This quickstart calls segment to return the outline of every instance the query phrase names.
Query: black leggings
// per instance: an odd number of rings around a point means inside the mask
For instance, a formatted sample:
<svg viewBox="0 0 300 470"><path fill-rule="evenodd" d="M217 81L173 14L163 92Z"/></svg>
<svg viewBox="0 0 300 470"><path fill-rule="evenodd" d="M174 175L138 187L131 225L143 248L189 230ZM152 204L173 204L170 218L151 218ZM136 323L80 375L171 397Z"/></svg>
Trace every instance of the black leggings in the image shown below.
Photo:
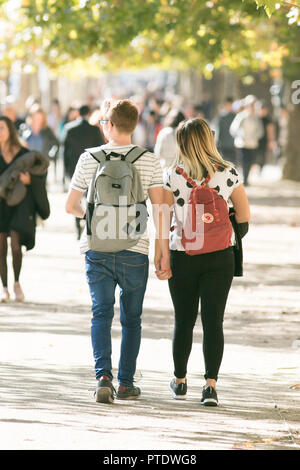
<svg viewBox="0 0 300 470"><path fill-rule="evenodd" d="M12 230L9 235L11 239L11 247L13 266L14 276L15 282L18 282L22 264L22 250L20 242L20 234ZM8 233L1 232L0 235L0 275L3 287L7 287L8 282L7 273L7 258L8 246L7 241Z"/></svg>
<svg viewBox="0 0 300 470"><path fill-rule="evenodd" d="M199 306L199 302L201 298L201 317L203 329L203 350L205 365L205 379L217 379L223 355L224 346L223 321L225 307L234 272L234 256L232 247L224 250L206 254L191 256L182 251L171 251L171 267L173 275L169 282L169 287L175 311L175 321L173 343L174 375L178 378L185 378L187 371L187 365L193 342L193 331L197 318Z"/></svg>

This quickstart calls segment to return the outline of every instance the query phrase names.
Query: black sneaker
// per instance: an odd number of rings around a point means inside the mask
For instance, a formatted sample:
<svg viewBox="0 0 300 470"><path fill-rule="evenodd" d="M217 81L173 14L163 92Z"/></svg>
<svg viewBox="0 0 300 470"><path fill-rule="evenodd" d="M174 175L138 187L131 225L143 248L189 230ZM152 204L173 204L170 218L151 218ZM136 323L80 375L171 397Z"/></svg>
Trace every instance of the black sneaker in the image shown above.
<svg viewBox="0 0 300 470"><path fill-rule="evenodd" d="M109 377L107 376L103 376L98 380L95 394L96 398L96 402L105 403L112 403L114 402L115 390Z"/></svg>
<svg viewBox="0 0 300 470"><path fill-rule="evenodd" d="M212 386L206 387L208 388L203 387L202 395L201 404L205 406L218 406L218 400L216 391Z"/></svg>
<svg viewBox="0 0 300 470"><path fill-rule="evenodd" d="M140 388L132 385L130 386L121 386L121 384L118 388L116 395L118 399L136 399L140 396L141 392Z"/></svg>
<svg viewBox="0 0 300 470"><path fill-rule="evenodd" d="M174 399L182 399L180 400L186 399L187 387L187 381L184 383L182 383L176 384L176 382L175 378L173 378L170 383L169 386L171 392Z"/></svg>

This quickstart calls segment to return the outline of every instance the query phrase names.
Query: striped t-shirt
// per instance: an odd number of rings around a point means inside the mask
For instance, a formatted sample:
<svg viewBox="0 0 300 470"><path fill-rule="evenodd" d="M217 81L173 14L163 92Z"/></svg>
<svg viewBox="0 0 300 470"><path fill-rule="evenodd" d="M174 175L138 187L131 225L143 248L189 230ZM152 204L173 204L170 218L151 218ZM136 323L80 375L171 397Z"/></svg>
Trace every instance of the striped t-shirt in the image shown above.
<svg viewBox="0 0 300 470"><path fill-rule="evenodd" d="M148 189L156 187L162 187L163 185L162 169L158 158L152 152L145 152L134 164L138 169L143 187L145 200L148 198ZM88 188L91 180L98 166L98 163L87 151L80 156L70 184L71 188L84 193ZM148 255L149 247L149 239L146 232L145 232L136 245L128 250ZM110 144L106 144L99 147L99 149L112 150L117 153L126 154L135 145L131 144L126 146L113 146ZM80 252L84 253L89 250L85 227L80 240Z"/></svg>

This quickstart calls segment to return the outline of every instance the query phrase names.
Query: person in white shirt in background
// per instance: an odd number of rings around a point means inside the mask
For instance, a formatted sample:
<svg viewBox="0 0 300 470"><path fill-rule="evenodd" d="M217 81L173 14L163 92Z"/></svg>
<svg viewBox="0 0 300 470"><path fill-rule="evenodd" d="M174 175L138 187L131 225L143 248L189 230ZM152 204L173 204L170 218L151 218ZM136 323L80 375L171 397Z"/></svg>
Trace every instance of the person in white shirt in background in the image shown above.
<svg viewBox="0 0 300 470"><path fill-rule="evenodd" d="M167 115L165 119L164 127L158 134L154 150L154 153L159 157L162 168L167 168L171 166L176 156L176 151L177 147L176 144L175 131L179 123L185 119L184 114L180 110L176 109L172 109Z"/></svg>
<svg viewBox="0 0 300 470"><path fill-rule="evenodd" d="M259 140L264 136L264 127L261 118L256 114L255 109L256 98L252 95L248 95L243 101L243 111L237 114L230 127L230 132L234 139L234 143L239 152L243 170L244 185L248 186L248 177L252 166L256 160L256 154L259 144Z"/></svg>

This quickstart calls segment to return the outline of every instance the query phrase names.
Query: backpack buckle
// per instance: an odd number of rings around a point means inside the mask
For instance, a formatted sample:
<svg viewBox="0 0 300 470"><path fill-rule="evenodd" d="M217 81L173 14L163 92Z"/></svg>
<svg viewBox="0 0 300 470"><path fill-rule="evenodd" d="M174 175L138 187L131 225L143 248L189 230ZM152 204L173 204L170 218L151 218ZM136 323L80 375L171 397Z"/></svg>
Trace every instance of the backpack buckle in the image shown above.
<svg viewBox="0 0 300 470"><path fill-rule="evenodd" d="M111 157L117 157L121 158L122 161L125 161L126 156L115 152L110 152L110 153L106 155L106 161L110 161L111 159Z"/></svg>

